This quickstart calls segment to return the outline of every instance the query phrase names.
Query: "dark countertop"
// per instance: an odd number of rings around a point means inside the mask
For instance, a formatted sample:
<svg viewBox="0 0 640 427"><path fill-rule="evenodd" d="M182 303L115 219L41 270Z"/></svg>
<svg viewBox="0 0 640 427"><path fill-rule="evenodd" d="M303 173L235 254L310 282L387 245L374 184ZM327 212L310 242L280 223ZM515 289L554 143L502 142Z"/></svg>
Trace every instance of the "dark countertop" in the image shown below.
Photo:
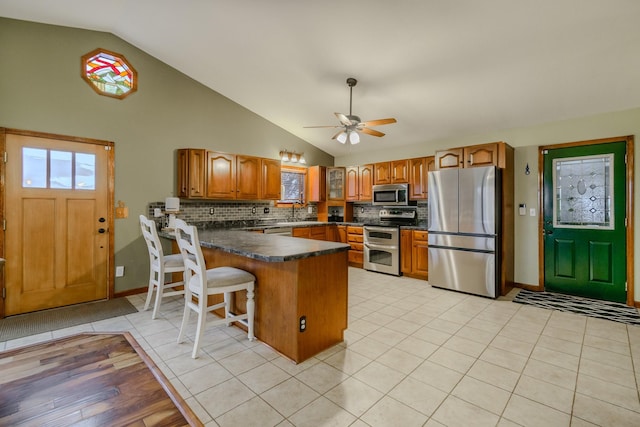
<svg viewBox="0 0 640 427"><path fill-rule="evenodd" d="M282 262L301 259L346 251L351 247L347 244L266 234L237 230L206 229L198 229L200 243L202 247L216 249L258 260L269 262ZM158 234L162 237L175 240L175 234L163 230Z"/></svg>

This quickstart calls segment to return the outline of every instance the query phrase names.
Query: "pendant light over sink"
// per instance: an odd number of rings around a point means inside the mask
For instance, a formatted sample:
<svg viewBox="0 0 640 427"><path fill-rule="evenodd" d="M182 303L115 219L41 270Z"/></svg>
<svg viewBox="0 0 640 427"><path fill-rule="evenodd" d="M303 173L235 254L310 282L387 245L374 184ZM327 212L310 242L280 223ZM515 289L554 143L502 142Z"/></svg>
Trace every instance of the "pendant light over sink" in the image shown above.
<svg viewBox="0 0 640 427"><path fill-rule="evenodd" d="M370 135L380 137L386 134L370 128L370 127L396 123L396 118L388 118L362 122L359 117L352 114L352 95L353 87L358 83L355 78L349 77L346 82L350 88L350 102L349 115L345 115L341 113L334 113L340 122L340 125L316 126L307 126L304 128L343 128L331 138L343 144L347 142L353 145L360 143L360 132Z"/></svg>

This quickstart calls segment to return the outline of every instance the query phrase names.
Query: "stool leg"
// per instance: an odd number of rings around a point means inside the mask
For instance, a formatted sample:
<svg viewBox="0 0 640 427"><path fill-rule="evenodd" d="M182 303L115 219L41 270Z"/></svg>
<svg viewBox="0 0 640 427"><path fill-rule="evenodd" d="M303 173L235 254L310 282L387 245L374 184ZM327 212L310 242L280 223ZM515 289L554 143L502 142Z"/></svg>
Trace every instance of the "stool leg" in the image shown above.
<svg viewBox="0 0 640 427"><path fill-rule="evenodd" d="M161 305L164 291L164 277L160 277L158 274L157 291L154 307L152 316L152 320L155 320Z"/></svg>
<svg viewBox="0 0 640 427"><path fill-rule="evenodd" d="M152 299L153 289L154 291L153 271L150 272L148 291L143 311L145 311L149 309L150 303Z"/></svg>
<svg viewBox="0 0 640 427"><path fill-rule="evenodd" d="M254 297L254 282L251 282L247 288L247 299L246 304L247 316L248 338L251 341L255 341L254 328L255 302Z"/></svg>
<svg viewBox="0 0 640 427"><path fill-rule="evenodd" d="M188 302L185 297L185 304L183 313L183 317L177 341L177 343L182 343L184 340L184 336L186 328L187 325L189 320L191 308L189 306Z"/></svg>
<svg viewBox="0 0 640 427"><path fill-rule="evenodd" d="M193 350L192 354L192 358L197 358L197 355L200 344L201 337L205 327L206 317L208 312L207 307L207 294L203 295L198 295L198 316L197 327Z"/></svg>
<svg viewBox="0 0 640 427"><path fill-rule="evenodd" d="M224 295L225 310L224 308L225 314L226 324L228 327L231 326L230 315L230 311L231 305L233 302L233 297L232 293L228 292L225 292Z"/></svg>

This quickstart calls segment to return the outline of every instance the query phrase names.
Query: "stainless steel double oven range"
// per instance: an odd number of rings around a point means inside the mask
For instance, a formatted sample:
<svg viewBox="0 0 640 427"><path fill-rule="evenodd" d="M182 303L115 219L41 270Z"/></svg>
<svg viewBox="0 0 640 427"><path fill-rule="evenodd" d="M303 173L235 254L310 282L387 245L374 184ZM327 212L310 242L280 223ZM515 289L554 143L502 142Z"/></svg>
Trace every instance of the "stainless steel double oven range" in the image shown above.
<svg viewBox="0 0 640 427"><path fill-rule="evenodd" d="M363 269L378 272L399 276L401 274L400 265L400 225L413 225L417 224L417 206L388 206L383 208L379 211L378 220L365 224L363 228L364 238L364 258Z"/></svg>

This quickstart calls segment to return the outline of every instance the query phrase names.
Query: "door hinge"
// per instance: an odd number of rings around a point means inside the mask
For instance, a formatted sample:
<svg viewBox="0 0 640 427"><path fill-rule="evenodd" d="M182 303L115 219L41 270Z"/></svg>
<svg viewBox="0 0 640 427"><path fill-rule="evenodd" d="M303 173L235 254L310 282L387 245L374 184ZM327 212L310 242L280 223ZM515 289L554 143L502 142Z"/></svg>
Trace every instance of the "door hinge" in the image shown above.
<svg viewBox="0 0 640 427"><path fill-rule="evenodd" d="M104 146L105 151L110 151L111 149L111 147L109 146Z"/></svg>
<svg viewBox="0 0 640 427"><path fill-rule="evenodd" d="M625 166L627 163L627 155L626 153L624 158Z"/></svg>
<svg viewBox="0 0 640 427"><path fill-rule="evenodd" d="M548 150L543 150L542 153L544 155L548 154Z"/></svg>
<svg viewBox="0 0 640 427"><path fill-rule="evenodd" d="M2 223L3 231L7 230L6 229L6 221L7 220L3 219L3 225Z"/></svg>
<svg viewBox="0 0 640 427"><path fill-rule="evenodd" d="M3 159L4 163L7 163L8 157L8 155L6 151L3 154Z"/></svg>
<svg viewBox="0 0 640 427"><path fill-rule="evenodd" d="M625 291L628 291L628 284L629 283L625 282Z"/></svg>
<svg viewBox="0 0 640 427"><path fill-rule="evenodd" d="M6 299L6 288L2 288L2 299Z"/></svg>

